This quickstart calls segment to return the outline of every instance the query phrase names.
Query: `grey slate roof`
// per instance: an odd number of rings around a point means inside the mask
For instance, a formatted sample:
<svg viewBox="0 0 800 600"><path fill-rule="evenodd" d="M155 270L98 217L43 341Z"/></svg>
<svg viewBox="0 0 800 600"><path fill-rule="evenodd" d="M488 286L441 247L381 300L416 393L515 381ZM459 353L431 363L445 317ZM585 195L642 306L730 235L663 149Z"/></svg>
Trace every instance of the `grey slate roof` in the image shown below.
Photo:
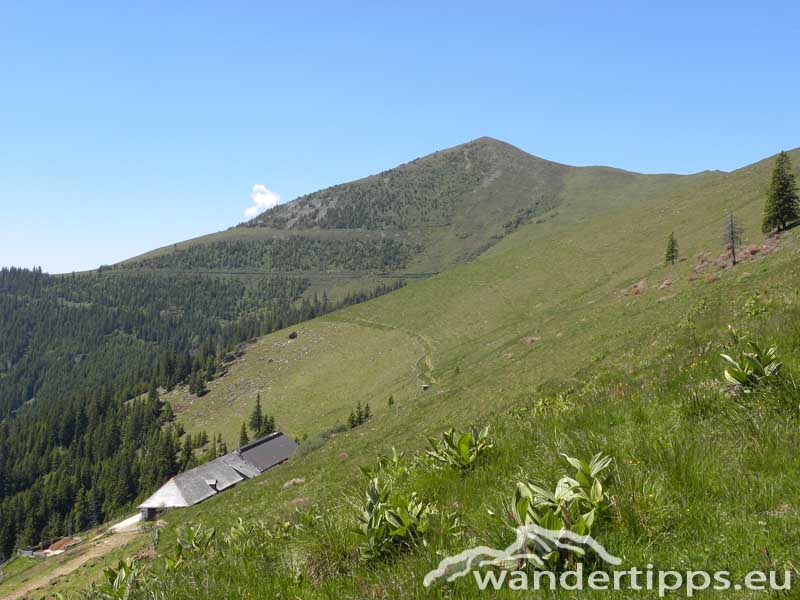
<svg viewBox="0 0 800 600"><path fill-rule="evenodd" d="M288 459L293 453L298 446L295 442L280 432L276 432L244 446L235 451L247 462L254 466L261 472L265 471Z"/></svg>
<svg viewBox="0 0 800 600"><path fill-rule="evenodd" d="M288 459L297 447L295 442L280 432L276 432L202 465L175 476L142 504L140 508L153 507L158 508L194 505L246 479L252 478ZM176 487L180 498L175 492Z"/></svg>
<svg viewBox="0 0 800 600"><path fill-rule="evenodd" d="M175 477L175 483L186 502L190 506L202 501L216 494L216 491L206 482L205 478L201 476L194 469L185 472Z"/></svg>
<svg viewBox="0 0 800 600"><path fill-rule="evenodd" d="M252 478L259 475L260 471L252 465L244 461L239 455L234 452L222 456L220 460L225 464L236 470L240 474L247 478Z"/></svg>
<svg viewBox="0 0 800 600"><path fill-rule="evenodd" d="M241 474L231 465L226 464L221 457L199 466L176 477L176 482L183 493L184 481L202 481L210 487L214 487L217 491L221 491L247 478ZM184 494L188 501L189 497Z"/></svg>

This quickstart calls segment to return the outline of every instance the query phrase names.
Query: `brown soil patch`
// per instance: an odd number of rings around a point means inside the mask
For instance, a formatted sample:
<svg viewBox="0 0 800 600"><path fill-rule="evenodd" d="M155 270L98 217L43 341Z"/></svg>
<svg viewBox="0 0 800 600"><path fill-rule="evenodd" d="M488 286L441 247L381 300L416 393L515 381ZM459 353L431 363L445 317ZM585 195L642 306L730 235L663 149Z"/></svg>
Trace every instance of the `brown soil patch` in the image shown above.
<svg viewBox="0 0 800 600"><path fill-rule="evenodd" d="M643 279L631 286L630 291L630 295L637 296L643 293L647 288L646 280Z"/></svg>
<svg viewBox="0 0 800 600"><path fill-rule="evenodd" d="M2 600L17 600L24 597L31 592L50 584L60 577L68 575L91 560L105 555L115 549L125 545L138 534L125 532L105 537L92 544L87 551L85 546L77 546L73 549L67 551L67 553L73 552L77 554L75 558L64 563L47 574L27 582L7 596ZM47 558L42 560L53 560L53 558Z"/></svg>
<svg viewBox="0 0 800 600"><path fill-rule="evenodd" d="M76 538L62 538L52 544L48 549L51 551L55 551L62 550L71 545L77 544L80 540Z"/></svg>

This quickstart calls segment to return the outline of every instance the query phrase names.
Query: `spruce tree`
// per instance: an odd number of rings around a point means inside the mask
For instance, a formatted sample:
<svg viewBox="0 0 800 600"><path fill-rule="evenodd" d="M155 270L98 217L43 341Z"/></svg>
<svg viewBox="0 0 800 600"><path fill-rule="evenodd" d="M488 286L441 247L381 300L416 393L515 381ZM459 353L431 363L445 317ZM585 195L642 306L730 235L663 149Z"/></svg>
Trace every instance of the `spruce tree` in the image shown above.
<svg viewBox="0 0 800 600"><path fill-rule="evenodd" d="M148 391L148 399L152 405L157 405L159 397L158 389L158 385L155 380L151 380Z"/></svg>
<svg viewBox="0 0 800 600"><path fill-rule="evenodd" d="M366 422L371 416L371 412L370 408L369 403L366 403L364 408L363 417L363 421Z"/></svg>
<svg viewBox="0 0 800 600"><path fill-rule="evenodd" d="M250 429L256 437L259 437L261 433L263 424L263 416L260 398L260 393L257 395L255 407L250 417L249 422Z"/></svg>
<svg viewBox="0 0 800 600"><path fill-rule="evenodd" d="M240 447L245 445L249 443L249 438L247 432L247 428L246 423L242 423L242 427L241 428L239 441Z"/></svg>
<svg viewBox="0 0 800 600"><path fill-rule="evenodd" d="M738 220L731 212L726 220L723 229L723 243L726 249L730 250L732 255L732 263L735 267L737 263L736 254L736 248L741 246L742 229L739 225Z"/></svg>
<svg viewBox="0 0 800 600"><path fill-rule="evenodd" d="M162 423L172 423L175 419L175 415L170 403L165 402L160 417Z"/></svg>
<svg viewBox="0 0 800 600"><path fill-rule="evenodd" d="M148 393L148 402L150 413L153 417L157 417L160 415L162 407L162 403L159 396L157 384L152 383L150 389Z"/></svg>
<svg viewBox="0 0 800 600"><path fill-rule="evenodd" d="M181 453L180 462L183 469L187 469L192 461L193 455L193 449L192 442L190 436L186 436L182 449Z"/></svg>
<svg viewBox="0 0 800 600"><path fill-rule="evenodd" d="M786 229L789 224L800 216L798 212L798 194L794 175L788 154L783 150L776 159L764 212L762 231L767 233L775 229L780 230Z"/></svg>
<svg viewBox="0 0 800 600"><path fill-rule="evenodd" d="M157 461L157 482L159 485L174 475L178 473L178 457L177 444L172 432L168 430L162 433L159 437L156 459Z"/></svg>
<svg viewBox="0 0 800 600"><path fill-rule="evenodd" d="M668 239L665 256L665 262L674 265L678 258L678 246L677 241L675 237L674 232L671 232Z"/></svg>
<svg viewBox="0 0 800 600"><path fill-rule="evenodd" d="M95 494L94 488L91 488L88 499L88 509L87 513L88 523L89 527L94 527L98 525L101 518L97 498Z"/></svg>
<svg viewBox="0 0 800 600"><path fill-rule="evenodd" d="M196 394L198 387L198 381L197 372L195 372L190 376L188 390L190 394Z"/></svg>
<svg viewBox="0 0 800 600"><path fill-rule="evenodd" d="M276 430L274 416L265 416L262 423L262 436L268 435L272 433Z"/></svg>
<svg viewBox="0 0 800 600"><path fill-rule="evenodd" d="M357 404L356 412L355 414L356 420L356 424L359 425L363 423L364 421L364 414L360 401Z"/></svg>
<svg viewBox="0 0 800 600"><path fill-rule="evenodd" d="M204 462L208 462L215 459L219 456L218 447L215 439L210 442L204 458Z"/></svg>
<svg viewBox="0 0 800 600"><path fill-rule="evenodd" d="M190 377L189 382L189 392L196 395L200 397L207 393L207 388L205 384L205 380L202 373L198 370L193 372Z"/></svg>

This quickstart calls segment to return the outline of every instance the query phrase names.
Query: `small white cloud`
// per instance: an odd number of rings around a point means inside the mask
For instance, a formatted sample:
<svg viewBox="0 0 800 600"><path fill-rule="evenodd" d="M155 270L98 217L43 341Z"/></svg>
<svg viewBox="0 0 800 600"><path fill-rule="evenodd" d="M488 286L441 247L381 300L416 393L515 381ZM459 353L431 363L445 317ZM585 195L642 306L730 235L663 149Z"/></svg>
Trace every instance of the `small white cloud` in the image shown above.
<svg viewBox="0 0 800 600"><path fill-rule="evenodd" d="M253 205L245 209L244 216L249 217L253 217L265 211L275 207L280 202L280 197L277 193L270 191L264 184L255 184L252 188L250 196Z"/></svg>

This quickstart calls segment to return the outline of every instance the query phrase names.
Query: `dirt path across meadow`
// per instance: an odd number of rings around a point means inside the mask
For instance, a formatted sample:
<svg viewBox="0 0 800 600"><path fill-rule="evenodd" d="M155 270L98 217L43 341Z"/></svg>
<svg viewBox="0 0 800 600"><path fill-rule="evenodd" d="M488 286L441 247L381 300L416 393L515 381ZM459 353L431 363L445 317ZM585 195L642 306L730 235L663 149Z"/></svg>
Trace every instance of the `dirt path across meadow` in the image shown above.
<svg viewBox="0 0 800 600"><path fill-rule="evenodd" d="M74 558L63 563L47 574L33 579L24 583L21 587L2 598L2 600L17 600L23 598L31 592L46 586L58 578L71 573L90 560L100 557L125 544L138 535L137 531L130 531L113 534L100 539L94 542L88 542L90 547ZM75 550L81 550L79 545Z"/></svg>
<svg viewBox="0 0 800 600"><path fill-rule="evenodd" d="M391 330L398 331L406 335L415 339L421 346L423 353L415 365L415 370L417 374L417 379L420 386L424 383L436 383L436 379L433 374L434 367L432 345L430 339L422 335L415 332L391 325L361 318L344 317L340 315L333 315L331 320L384 330Z"/></svg>

